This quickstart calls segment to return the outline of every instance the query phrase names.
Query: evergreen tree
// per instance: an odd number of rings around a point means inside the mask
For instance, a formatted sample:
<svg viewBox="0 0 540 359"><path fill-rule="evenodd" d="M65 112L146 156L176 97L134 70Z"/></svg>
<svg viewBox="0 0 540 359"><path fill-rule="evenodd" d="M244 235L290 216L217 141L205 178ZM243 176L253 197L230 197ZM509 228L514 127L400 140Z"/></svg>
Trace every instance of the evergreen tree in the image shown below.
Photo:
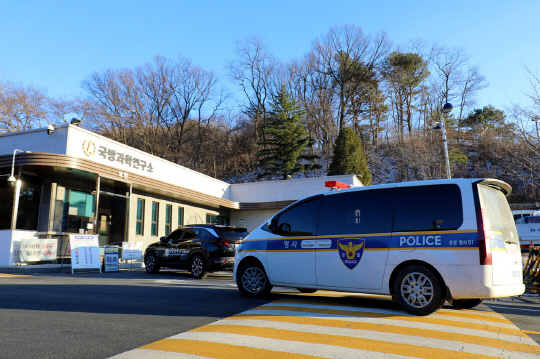
<svg viewBox="0 0 540 359"><path fill-rule="evenodd" d="M269 120L265 129L266 141L261 142L263 149L259 153L261 160L261 164L265 172L257 177L272 177L276 176L285 179L301 171L305 172L314 169L321 168L315 162L318 156L307 154L306 147L313 142L299 120L305 115L305 111L296 101L292 100L289 94L283 86L272 103L269 115Z"/></svg>
<svg viewBox="0 0 540 359"><path fill-rule="evenodd" d="M370 185L372 182L372 178L362 146L361 142L359 138L350 127L344 127L340 132L337 139L333 157L328 171L328 175L338 175L355 174L359 176L359 180L365 185Z"/></svg>

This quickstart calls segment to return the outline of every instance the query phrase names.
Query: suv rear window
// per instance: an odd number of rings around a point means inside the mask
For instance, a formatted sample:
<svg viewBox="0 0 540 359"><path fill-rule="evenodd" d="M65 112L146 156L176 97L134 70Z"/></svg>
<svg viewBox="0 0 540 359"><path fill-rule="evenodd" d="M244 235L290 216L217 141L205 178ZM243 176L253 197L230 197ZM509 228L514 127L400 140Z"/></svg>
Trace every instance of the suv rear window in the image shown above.
<svg viewBox="0 0 540 359"><path fill-rule="evenodd" d="M226 240L230 240L234 241L241 240L247 237L248 233L246 228L226 227L224 228L220 228L216 229L222 239Z"/></svg>
<svg viewBox="0 0 540 359"><path fill-rule="evenodd" d="M459 186L454 184L401 187L396 188L396 195L393 228L393 232L416 231L449 230L459 229L463 222L463 210L461 192Z"/></svg>

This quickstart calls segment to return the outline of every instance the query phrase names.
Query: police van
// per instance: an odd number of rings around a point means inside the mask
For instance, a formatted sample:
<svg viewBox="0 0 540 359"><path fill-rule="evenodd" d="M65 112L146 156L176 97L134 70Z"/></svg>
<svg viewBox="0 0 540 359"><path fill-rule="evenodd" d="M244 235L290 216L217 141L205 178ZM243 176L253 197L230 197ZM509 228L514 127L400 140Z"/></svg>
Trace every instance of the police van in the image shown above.
<svg viewBox="0 0 540 359"><path fill-rule="evenodd" d="M241 293L248 297L263 297L275 286L296 288L302 292L314 292L319 289L340 291L392 295L403 309L414 315L427 315L441 308L446 300L457 308L473 308L484 299L520 295L524 290L519 240L511 211L506 198L512 191L509 185L497 179L452 179L377 185L328 192L308 197L292 204L275 215L245 238L235 254L234 278Z"/></svg>

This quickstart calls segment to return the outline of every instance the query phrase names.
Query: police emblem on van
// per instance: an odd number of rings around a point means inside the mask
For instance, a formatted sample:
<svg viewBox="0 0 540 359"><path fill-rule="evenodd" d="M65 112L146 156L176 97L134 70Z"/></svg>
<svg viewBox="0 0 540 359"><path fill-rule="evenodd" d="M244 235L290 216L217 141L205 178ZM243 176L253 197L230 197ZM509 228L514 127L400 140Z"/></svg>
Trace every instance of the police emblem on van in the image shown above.
<svg viewBox="0 0 540 359"><path fill-rule="evenodd" d="M345 265L347 267L352 270L357 266L361 259L363 254L365 239L354 239L348 238L346 239L342 239L337 241L338 246L338 250L340 258Z"/></svg>

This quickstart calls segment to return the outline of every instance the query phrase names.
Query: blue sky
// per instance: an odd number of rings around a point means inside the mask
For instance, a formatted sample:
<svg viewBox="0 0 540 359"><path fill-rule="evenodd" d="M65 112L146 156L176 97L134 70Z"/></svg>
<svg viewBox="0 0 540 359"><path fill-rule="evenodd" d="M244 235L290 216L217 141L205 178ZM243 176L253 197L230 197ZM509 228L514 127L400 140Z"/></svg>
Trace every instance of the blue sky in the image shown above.
<svg viewBox="0 0 540 359"><path fill-rule="evenodd" d="M460 0L450 2L415 0L281 1L212 1L154 0L150 1L130 0L56 1L0 0L0 69L9 80L46 89L49 96L69 98L82 93L80 82L93 72L110 68L135 67L151 60L156 55L174 58L181 54L192 59L194 64L223 75L227 62L234 60L235 42L254 35L261 36L277 58L284 61L303 56L309 49L313 40L324 34L334 25L351 24L362 27L366 34L375 34L385 30L395 46L417 38L446 46L463 48L470 57L470 64L478 66L490 85L479 93L477 108L490 104L503 109L513 103L528 104L523 93L530 89L523 65L540 72L540 48L538 18L540 11L540 1Z"/></svg>

